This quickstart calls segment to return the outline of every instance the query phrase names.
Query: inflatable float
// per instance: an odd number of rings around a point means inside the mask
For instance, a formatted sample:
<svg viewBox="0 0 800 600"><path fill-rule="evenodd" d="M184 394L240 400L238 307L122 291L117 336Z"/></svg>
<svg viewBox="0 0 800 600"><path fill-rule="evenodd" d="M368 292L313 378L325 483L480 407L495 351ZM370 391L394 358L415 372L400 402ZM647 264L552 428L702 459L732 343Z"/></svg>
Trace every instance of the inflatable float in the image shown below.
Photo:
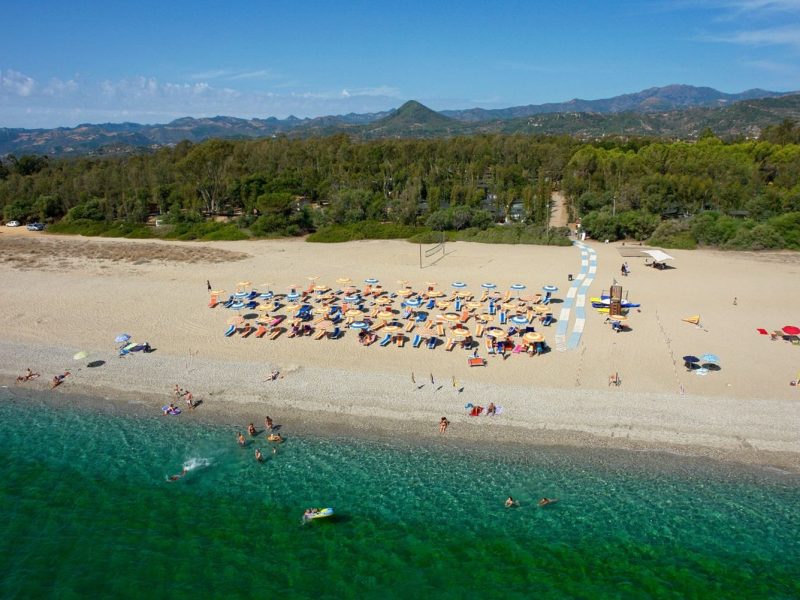
<svg viewBox="0 0 800 600"><path fill-rule="evenodd" d="M310 512L306 511L303 516L303 521L308 521L318 519L326 518L330 517L334 515L334 509L329 507L324 508L320 508L310 509Z"/></svg>
<svg viewBox="0 0 800 600"><path fill-rule="evenodd" d="M162 406L162 412L165 414L174 415L178 415L181 413L181 409L176 407L170 408L169 404L164 406Z"/></svg>

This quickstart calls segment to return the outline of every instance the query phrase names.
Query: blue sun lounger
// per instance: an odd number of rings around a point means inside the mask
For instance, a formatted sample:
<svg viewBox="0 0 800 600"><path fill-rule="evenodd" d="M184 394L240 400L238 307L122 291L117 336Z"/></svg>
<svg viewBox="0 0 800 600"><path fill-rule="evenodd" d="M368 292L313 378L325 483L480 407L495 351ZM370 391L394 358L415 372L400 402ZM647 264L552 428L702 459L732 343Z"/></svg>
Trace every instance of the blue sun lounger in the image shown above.
<svg viewBox="0 0 800 600"><path fill-rule="evenodd" d="M430 349L435 349L436 345L437 339L435 336L431 336L428 341L427 344L427 348Z"/></svg>
<svg viewBox="0 0 800 600"><path fill-rule="evenodd" d="M433 309L435 306L435 300L432 298L431 297L425 307L425 308L429 310Z"/></svg>
<svg viewBox="0 0 800 600"><path fill-rule="evenodd" d="M507 323L507 315L506 311L501 311L499 315L499 320L501 325L503 325Z"/></svg>
<svg viewBox="0 0 800 600"><path fill-rule="evenodd" d="M235 332L236 331L236 327L234 325L230 325L228 329L226 330L224 336L228 337L232 336Z"/></svg>
<svg viewBox="0 0 800 600"><path fill-rule="evenodd" d="M381 340L380 345L381 346L387 346L391 341L392 335L387 333L385 337Z"/></svg>
<svg viewBox="0 0 800 600"><path fill-rule="evenodd" d="M418 334L413 338L412 345L414 348L418 348L421 344L422 338L420 334Z"/></svg>
<svg viewBox="0 0 800 600"><path fill-rule="evenodd" d="M543 326L550 326L550 325L553 321L553 315L549 313L547 313L542 323Z"/></svg>

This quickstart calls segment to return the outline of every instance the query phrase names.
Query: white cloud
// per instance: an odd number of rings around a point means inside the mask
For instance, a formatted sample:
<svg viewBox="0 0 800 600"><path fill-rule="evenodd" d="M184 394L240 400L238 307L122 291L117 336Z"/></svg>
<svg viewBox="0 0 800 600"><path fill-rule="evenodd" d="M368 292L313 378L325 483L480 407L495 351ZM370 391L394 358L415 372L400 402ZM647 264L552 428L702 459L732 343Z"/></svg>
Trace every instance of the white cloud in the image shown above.
<svg viewBox="0 0 800 600"><path fill-rule="evenodd" d="M24 97L30 96L34 90L36 85L34 79L10 68L4 71L0 71L0 88L5 96L6 93L17 96Z"/></svg>
<svg viewBox="0 0 800 600"><path fill-rule="evenodd" d="M787 26L760 29L744 30L729 33L711 34L700 37L705 41L718 42L752 46L791 46L800 48L800 25L785 25Z"/></svg>
<svg viewBox="0 0 800 600"><path fill-rule="evenodd" d="M236 88L234 80L219 78L220 86L197 78L183 82L163 82L154 77L139 76L113 80L91 81L84 75L66 79L54 78L42 85L23 73L9 69L0 72L0 127L24 127L28 128L70 126L85 122L134 121L144 123L167 122L183 116L203 117L225 115L247 118L285 117L291 114L301 117L312 117L353 112L376 112L399 106L402 102L400 89L386 85L360 88L342 87L332 90L299 90L296 82L284 89L279 85L255 91ZM239 79L256 78L268 73L238 72Z"/></svg>

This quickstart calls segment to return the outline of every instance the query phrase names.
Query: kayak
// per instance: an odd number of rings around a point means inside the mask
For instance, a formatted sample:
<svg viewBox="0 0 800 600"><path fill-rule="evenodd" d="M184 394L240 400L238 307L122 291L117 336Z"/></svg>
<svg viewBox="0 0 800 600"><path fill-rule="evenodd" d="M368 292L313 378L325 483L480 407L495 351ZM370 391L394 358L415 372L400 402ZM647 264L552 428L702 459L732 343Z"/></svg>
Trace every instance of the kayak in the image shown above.
<svg viewBox="0 0 800 600"><path fill-rule="evenodd" d="M334 509L329 507L325 508L321 508L313 509L315 512L312 514L303 516L304 520L311 520L325 518L330 517L334 515Z"/></svg>

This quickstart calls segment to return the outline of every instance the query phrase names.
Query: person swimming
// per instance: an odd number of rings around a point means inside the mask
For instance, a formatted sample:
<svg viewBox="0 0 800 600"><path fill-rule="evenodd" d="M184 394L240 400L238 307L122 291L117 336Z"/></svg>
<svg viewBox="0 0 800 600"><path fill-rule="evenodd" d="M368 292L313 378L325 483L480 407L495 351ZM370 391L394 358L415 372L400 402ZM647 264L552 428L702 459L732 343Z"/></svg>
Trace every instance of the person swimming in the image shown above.
<svg viewBox="0 0 800 600"><path fill-rule="evenodd" d="M257 433L256 429L253 423L251 422L248 426L248 432L250 436L255 436Z"/></svg>
<svg viewBox="0 0 800 600"><path fill-rule="evenodd" d="M558 499L544 497L539 500L538 505L542 507L553 503L558 502Z"/></svg>
<svg viewBox="0 0 800 600"><path fill-rule="evenodd" d="M262 452L257 447L255 450L255 459L259 462L263 462L264 458Z"/></svg>
<svg viewBox="0 0 800 600"><path fill-rule="evenodd" d="M246 440L242 433L241 432L237 432L237 440L240 446L244 447L246 444Z"/></svg>
<svg viewBox="0 0 800 600"><path fill-rule="evenodd" d="M187 474L187 469L183 468L182 472L179 474L172 475L168 477L169 482L170 481L176 481L183 477Z"/></svg>
<svg viewBox="0 0 800 600"><path fill-rule="evenodd" d="M514 499L510 496L506 499L505 503L505 507L508 508L519 506L519 502Z"/></svg>

